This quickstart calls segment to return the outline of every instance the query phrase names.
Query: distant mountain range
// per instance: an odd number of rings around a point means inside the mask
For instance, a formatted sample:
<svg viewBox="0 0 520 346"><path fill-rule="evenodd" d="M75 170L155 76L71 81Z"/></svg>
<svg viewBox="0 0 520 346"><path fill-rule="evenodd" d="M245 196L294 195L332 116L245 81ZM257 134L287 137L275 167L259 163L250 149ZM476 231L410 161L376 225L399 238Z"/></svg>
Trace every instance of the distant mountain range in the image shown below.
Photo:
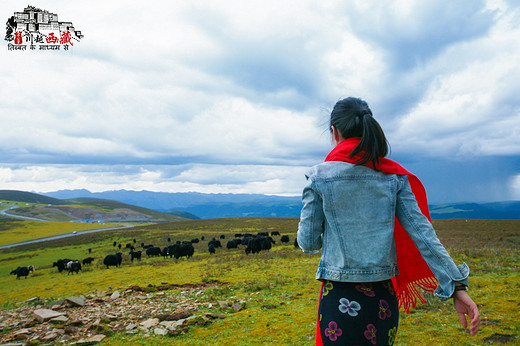
<svg viewBox="0 0 520 346"><path fill-rule="evenodd" d="M301 197L287 197L256 194L208 194L192 192L186 193L170 193L143 191L132 191L122 190L93 193L87 190L63 190L42 194L49 197L64 199L86 197L108 199L172 214L192 218L198 217L204 219L230 217L299 217L301 208ZM520 219L520 201L509 201L505 202L479 203L459 203L437 204L430 205L430 211L433 219L449 219L453 218L472 219Z"/></svg>

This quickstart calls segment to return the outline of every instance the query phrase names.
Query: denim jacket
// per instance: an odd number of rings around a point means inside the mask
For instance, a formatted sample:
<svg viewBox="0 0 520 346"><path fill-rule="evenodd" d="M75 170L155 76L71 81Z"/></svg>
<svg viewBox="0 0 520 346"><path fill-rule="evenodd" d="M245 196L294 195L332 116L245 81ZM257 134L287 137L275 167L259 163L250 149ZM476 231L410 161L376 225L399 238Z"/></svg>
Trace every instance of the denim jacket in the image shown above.
<svg viewBox="0 0 520 346"><path fill-rule="evenodd" d="M330 161L312 167L306 175L308 182L302 193L303 206L297 236L298 245L305 253L318 253L321 247L321 258L315 279L350 282L371 282L387 280L398 274L395 244L393 232L395 216L408 233L439 282L434 294L443 300L447 299L453 294L456 281L468 286L469 269L465 263L459 266L455 264L439 240L430 222L421 212L413 194L406 175L388 174L365 167L343 162Z"/></svg>

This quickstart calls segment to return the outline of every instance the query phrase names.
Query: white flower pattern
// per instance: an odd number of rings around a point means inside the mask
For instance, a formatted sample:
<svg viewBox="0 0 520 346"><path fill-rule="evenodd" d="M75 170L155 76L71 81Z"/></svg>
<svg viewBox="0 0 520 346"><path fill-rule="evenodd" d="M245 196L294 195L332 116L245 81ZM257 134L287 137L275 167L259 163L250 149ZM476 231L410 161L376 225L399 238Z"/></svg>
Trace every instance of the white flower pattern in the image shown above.
<svg viewBox="0 0 520 346"><path fill-rule="evenodd" d="M344 313L348 313L350 316L354 317L358 315L358 311L362 308L358 302L354 301L350 302L347 298L342 298L338 301L340 302L339 308L340 312Z"/></svg>

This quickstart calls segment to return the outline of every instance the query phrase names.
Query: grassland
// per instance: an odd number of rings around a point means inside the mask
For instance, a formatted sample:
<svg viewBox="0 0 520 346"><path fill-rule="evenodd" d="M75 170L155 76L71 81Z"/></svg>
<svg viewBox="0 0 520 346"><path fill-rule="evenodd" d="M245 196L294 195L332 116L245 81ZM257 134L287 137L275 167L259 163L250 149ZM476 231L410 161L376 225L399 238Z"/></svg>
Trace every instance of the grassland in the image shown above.
<svg viewBox="0 0 520 346"><path fill-rule="evenodd" d="M26 241L70 233L75 231L79 231L115 227L121 225L110 223L106 224L67 222L55 222L29 221L6 218L0 218L0 246L8 245Z"/></svg>
<svg viewBox="0 0 520 346"><path fill-rule="evenodd" d="M95 233L48 242L43 245L33 244L0 251L0 306L7 310L35 296L45 299L56 299L103 290L111 287L124 289L132 285L145 286L168 282L174 284L192 284L215 283L196 296L183 298L205 303L201 309L208 312L226 313L227 317L205 326L191 326L188 332L175 337L137 334L129 335L123 332L116 332L102 342L108 345L126 345L131 343L142 345L170 344L187 345L249 345L274 344L313 345L314 340L316 308L319 283L313 279L319 259L319 255L306 255L291 245L281 245L277 236L277 243L271 251L249 256L245 255L243 249L225 250L225 242L235 233L277 231L294 239L298 220L291 218L237 218L226 219L187 221L137 227L133 229ZM496 220L438 220L433 222L441 240L457 263L466 262L471 269L470 294L479 305L483 322L478 336L471 337L462 329L450 302L441 302L429 296L427 304L419 306L407 315L402 312L396 345L430 344L435 345L480 345L493 343L493 337L507 341L507 336L519 335L518 311L520 302L520 221ZM112 245L114 241L123 244L136 242L164 246L168 241L185 240L203 236L207 239L195 245L195 255L189 260L146 258L140 263L131 263L126 253L121 268L104 269L101 262L104 255L116 252ZM51 265L54 260L65 257L81 259L88 256L88 248L92 249L96 261L93 266L72 277L58 273ZM8 274L14 267L33 264L38 270L26 279L17 280ZM242 300L246 302L246 308L237 312L219 308L217 300ZM207 251L207 240L225 234L224 247L211 256ZM166 295L180 296L182 292L175 289Z"/></svg>

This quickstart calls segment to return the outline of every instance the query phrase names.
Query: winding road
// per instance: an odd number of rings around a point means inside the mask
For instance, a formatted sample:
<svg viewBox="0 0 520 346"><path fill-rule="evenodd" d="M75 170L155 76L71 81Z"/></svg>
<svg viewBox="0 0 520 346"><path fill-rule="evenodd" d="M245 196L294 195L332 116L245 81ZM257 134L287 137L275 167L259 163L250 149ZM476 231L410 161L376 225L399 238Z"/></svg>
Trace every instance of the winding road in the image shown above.
<svg viewBox="0 0 520 346"><path fill-rule="evenodd" d="M1 246L0 245L0 249L4 249L29 244L42 242L52 240L75 236L83 234L112 230L130 228L135 227L132 225L122 225L124 226L117 227L94 229L82 231L75 231L71 233L68 233L55 236L36 239L28 241L22 242ZM17 208L17 206L14 206L0 211L0 215L6 215L4 216L19 218L27 220L44 221L49 221L45 220L34 218L17 215L7 213L7 211Z"/></svg>

